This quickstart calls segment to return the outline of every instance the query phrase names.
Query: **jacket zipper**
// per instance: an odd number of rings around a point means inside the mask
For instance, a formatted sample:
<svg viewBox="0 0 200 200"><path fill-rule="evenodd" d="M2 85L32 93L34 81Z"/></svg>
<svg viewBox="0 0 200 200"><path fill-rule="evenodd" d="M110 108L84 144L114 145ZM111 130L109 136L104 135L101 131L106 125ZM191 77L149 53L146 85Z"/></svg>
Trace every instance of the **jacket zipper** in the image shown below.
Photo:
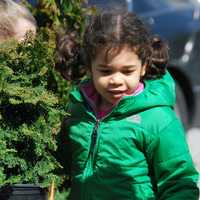
<svg viewBox="0 0 200 200"><path fill-rule="evenodd" d="M92 132L91 141L90 149L88 157L85 168L84 179L90 175L92 172L93 174L94 161L97 149L97 148L96 144L99 136L98 135L98 130L100 122L105 119L108 115L110 115L111 112L107 114L107 115L100 119L97 118L96 121L95 125ZM93 171L90 173L88 173L88 171ZM89 166L90 170L87 169Z"/></svg>
<svg viewBox="0 0 200 200"><path fill-rule="evenodd" d="M93 129L91 137L91 141L89 153L85 168L84 179L88 177L92 172L93 168L93 163L95 155L96 150L96 146L98 135L98 129L100 121L101 120L97 120Z"/></svg>
<svg viewBox="0 0 200 200"><path fill-rule="evenodd" d="M85 169L83 173L83 181L88 178L88 177L92 175L93 171L94 163L95 154L97 149L96 148L97 141L98 137L98 129L100 121L100 120L97 119L97 120L93 129L91 137L91 141L89 153L88 158L86 162ZM87 192L84 192L88 190L85 188L83 188L83 196L84 198L82 199L87 199ZM88 186L83 186L86 187Z"/></svg>
<svg viewBox="0 0 200 200"><path fill-rule="evenodd" d="M93 130L92 137L91 151L92 161L94 161L94 159L96 151L96 147L98 136L98 129L100 121L101 120L97 120L95 126Z"/></svg>
<svg viewBox="0 0 200 200"><path fill-rule="evenodd" d="M89 176L91 176L93 174L94 164L95 157L97 150L97 141L99 137L98 132L99 125L101 121L105 119L106 117L110 115L111 112L107 114L107 115L102 118L96 118L96 122L92 132L91 139L90 149L89 152L87 160L85 166L82 178L83 183ZM87 187L84 183L83 189L82 187L82 192L81 192L83 199L87 200L88 195L87 194ZM97 114L93 108L93 110L95 114L96 117L97 115Z"/></svg>

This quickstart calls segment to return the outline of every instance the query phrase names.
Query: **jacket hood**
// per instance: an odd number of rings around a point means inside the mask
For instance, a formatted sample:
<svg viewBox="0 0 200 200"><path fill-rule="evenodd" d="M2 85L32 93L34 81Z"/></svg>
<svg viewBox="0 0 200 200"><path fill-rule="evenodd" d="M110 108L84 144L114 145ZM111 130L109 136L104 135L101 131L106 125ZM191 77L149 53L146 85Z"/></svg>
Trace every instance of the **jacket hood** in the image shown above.
<svg viewBox="0 0 200 200"><path fill-rule="evenodd" d="M175 103L175 84L173 79L169 73L168 71L164 76L158 79L151 80L147 80L144 82L145 86L144 91L139 94L135 96L127 96L123 97L120 101L113 109L111 115L124 115L128 115L131 113L135 113L156 107L161 106L166 106L173 107ZM83 81L80 85L80 86L73 90L70 94L70 98L74 101L82 102L85 101L85 93L84 95L80 88L84 86L84 84L88 84L88 81ZM91 102L87 102L90 103L91 105Z"/></svg>

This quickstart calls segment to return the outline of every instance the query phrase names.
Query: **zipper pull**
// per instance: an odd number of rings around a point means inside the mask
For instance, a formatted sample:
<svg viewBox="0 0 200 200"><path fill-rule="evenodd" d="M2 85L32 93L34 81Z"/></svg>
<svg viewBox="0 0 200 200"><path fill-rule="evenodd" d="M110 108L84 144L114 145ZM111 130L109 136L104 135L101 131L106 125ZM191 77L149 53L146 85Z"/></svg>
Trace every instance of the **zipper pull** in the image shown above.
<svg viewBox="0 0 200 200"><path fill-rule="evenodd" d="M98 119L93 130L92 137L92 146L93 148L96 144L97 138L97 132L99 125L99 121Z"/></svg>

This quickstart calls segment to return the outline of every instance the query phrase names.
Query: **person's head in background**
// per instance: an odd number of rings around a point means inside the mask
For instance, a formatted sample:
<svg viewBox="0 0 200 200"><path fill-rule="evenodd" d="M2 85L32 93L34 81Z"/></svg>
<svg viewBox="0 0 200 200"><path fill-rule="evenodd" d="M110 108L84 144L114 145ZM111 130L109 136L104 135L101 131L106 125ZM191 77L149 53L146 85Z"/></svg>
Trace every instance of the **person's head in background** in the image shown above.
<svg viewBox="0 0 200 200"><path fill-rule="evenodd" d="M20 42L24 40L27 32L32 31L34 35L36 32L36 20L27 8L11 0L0 0L0 42L13 38Z"/></svg>

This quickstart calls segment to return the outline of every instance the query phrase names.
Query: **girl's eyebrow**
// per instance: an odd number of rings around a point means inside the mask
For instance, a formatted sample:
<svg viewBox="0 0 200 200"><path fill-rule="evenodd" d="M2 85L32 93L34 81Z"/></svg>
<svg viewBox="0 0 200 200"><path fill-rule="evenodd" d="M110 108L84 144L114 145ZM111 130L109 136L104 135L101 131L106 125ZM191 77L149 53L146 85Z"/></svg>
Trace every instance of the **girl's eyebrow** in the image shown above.
<svg viewBox="0 0 200 200"><path fill-rule="evenodd" d="M102 68L111 68L114 66L105 64L99 64L99 66L97 67ZM123 69L129 69L137 67L136 65L125 65L121 67L123 67Z"/></svg>
<svg viewBox="0 0 200 200"><path fill-rule="evenodd" d="M129 69L136 68L138 66L134 65L126 65L122 67L125 69Z"/></svg>

